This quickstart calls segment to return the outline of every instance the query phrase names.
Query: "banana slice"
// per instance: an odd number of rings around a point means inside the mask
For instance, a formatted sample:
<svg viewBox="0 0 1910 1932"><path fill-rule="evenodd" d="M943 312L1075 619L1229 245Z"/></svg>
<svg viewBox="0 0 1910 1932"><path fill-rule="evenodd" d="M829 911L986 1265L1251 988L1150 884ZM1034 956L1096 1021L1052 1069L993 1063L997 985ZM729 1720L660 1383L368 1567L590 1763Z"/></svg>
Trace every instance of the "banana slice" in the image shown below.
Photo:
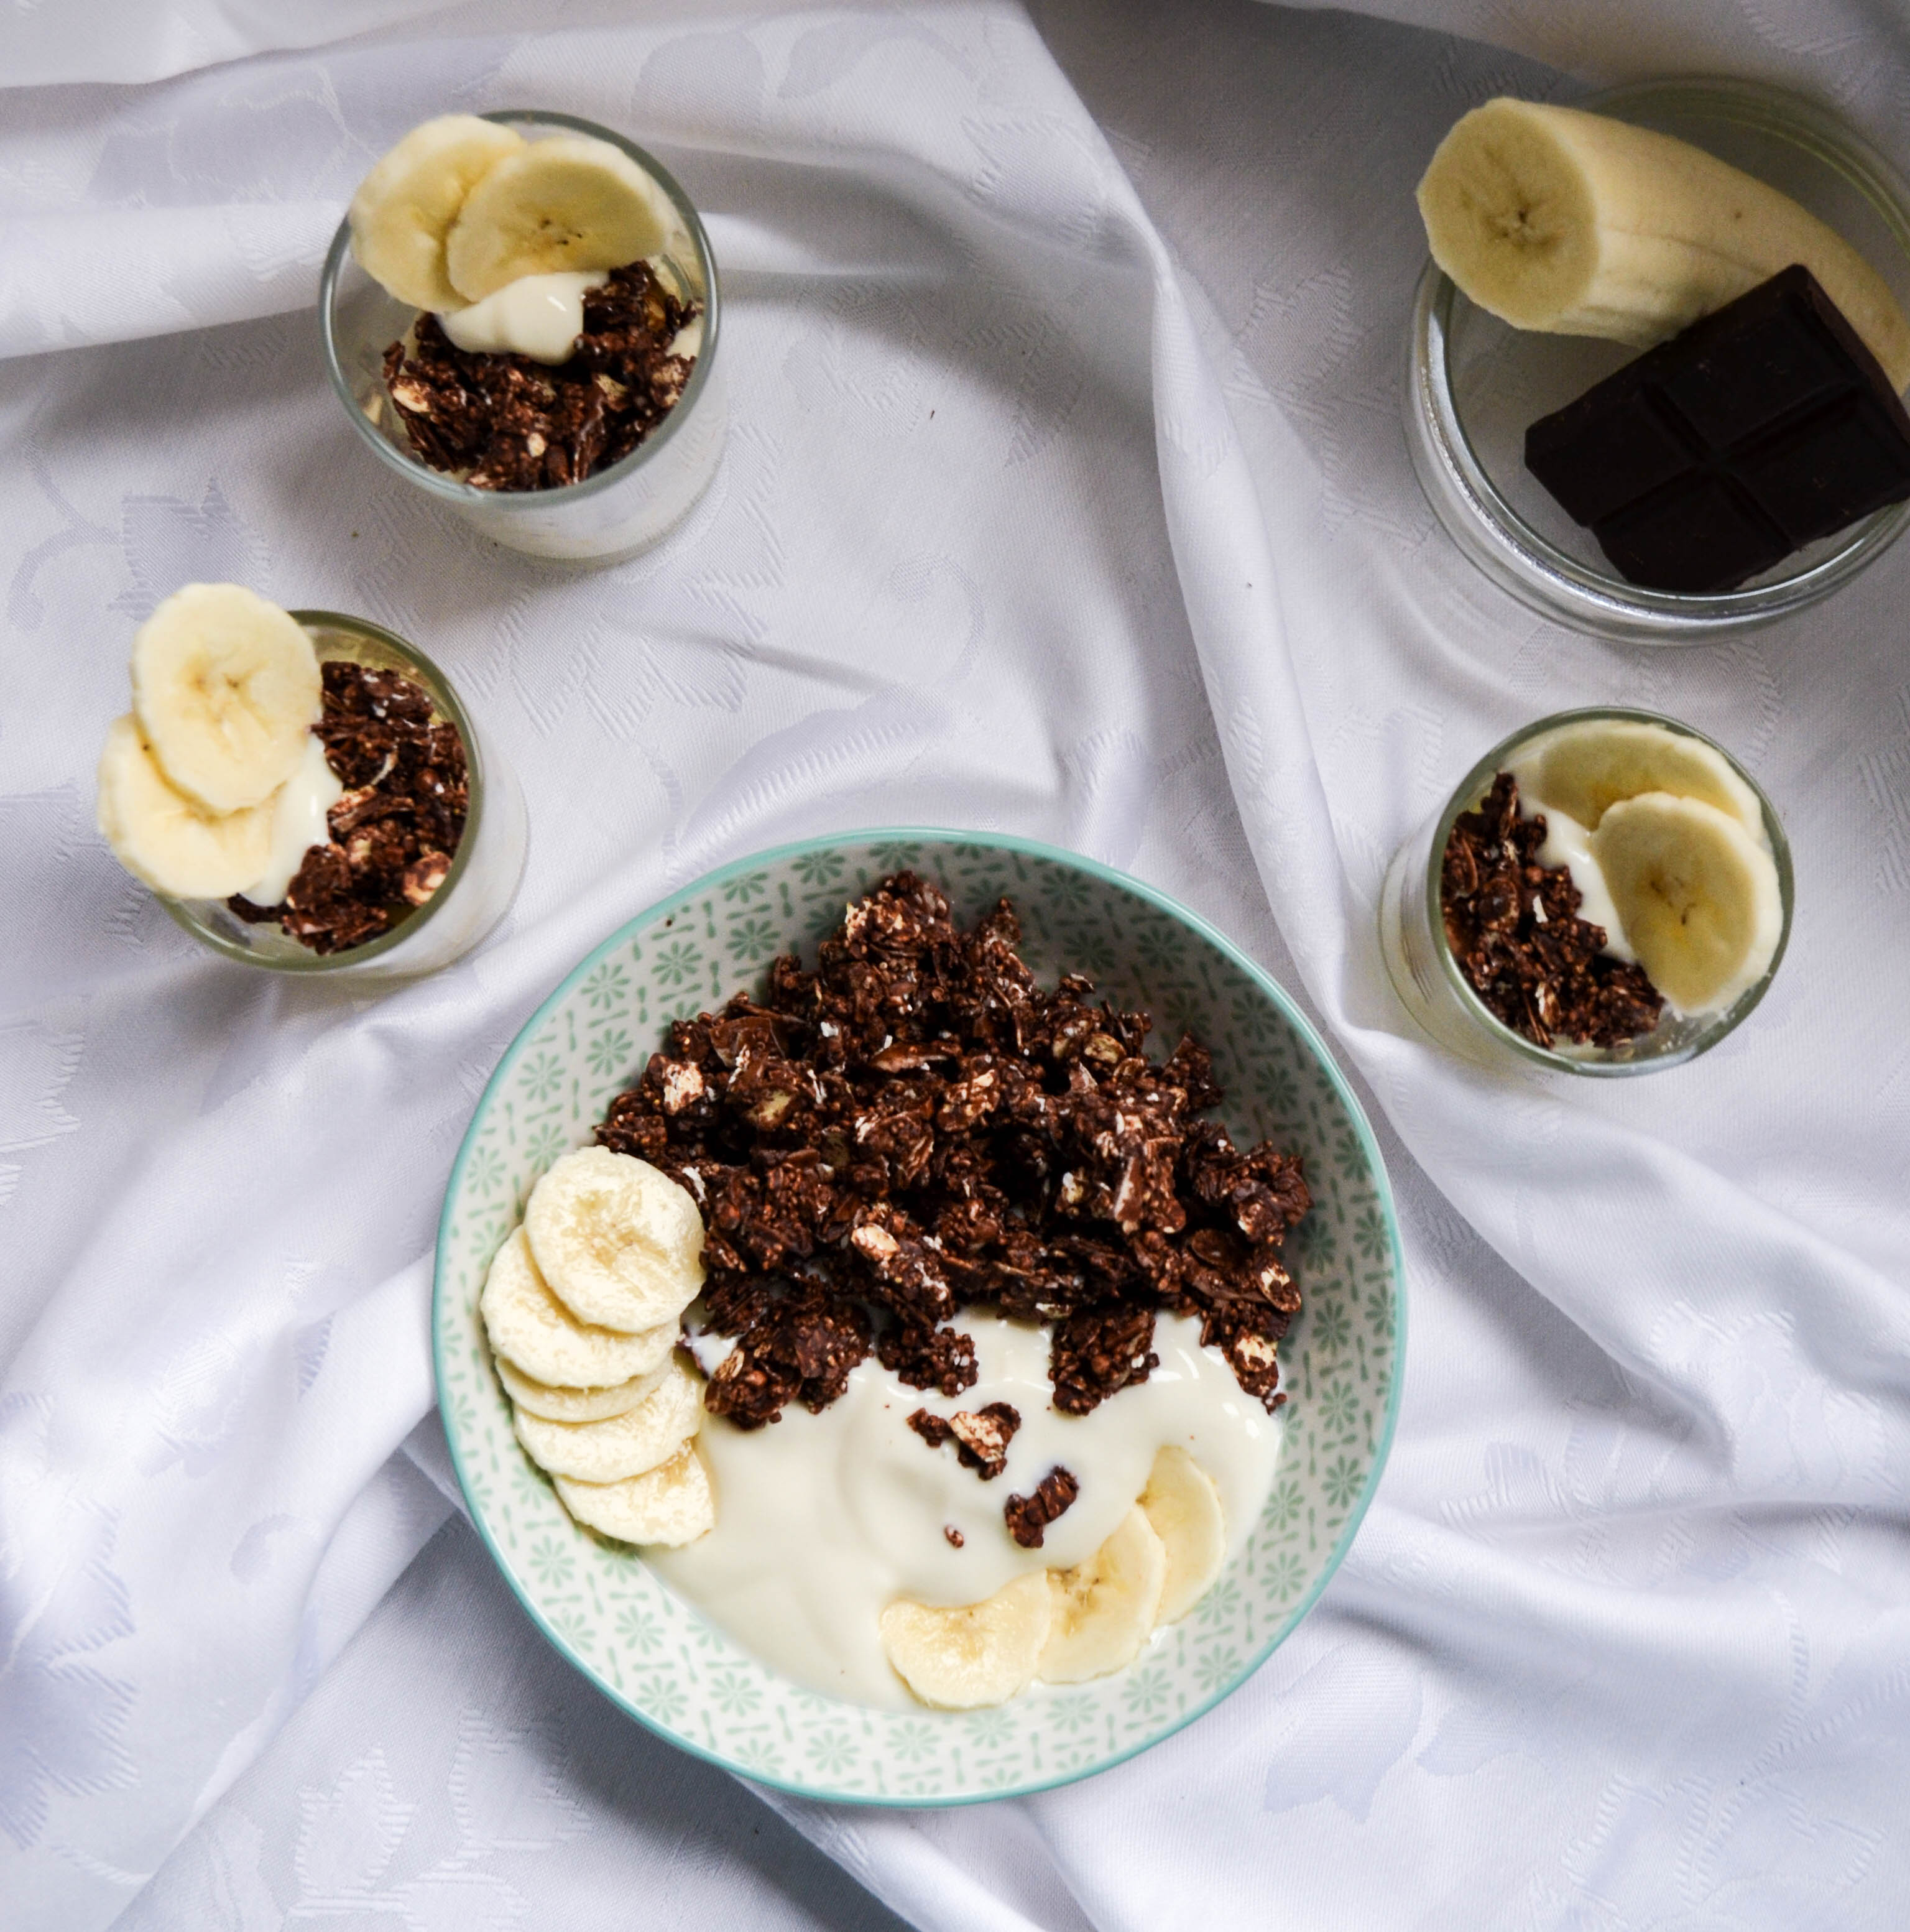
<svg viewBox="0 0 1910 1932"><path fill-rule="evenodd" d="M211 812L233 812L259 805L292 777L304 755L310 727L322 715L322 683L316 652L308 635L287 613L237 584L189 584L164 600L135 634L130 663L134 710L146 741L170 784Z"/></svg>
<svg viewBox="0 0 1910 1932"><path fill-rule="evenodd" d="M1171 1444L1159 1450L1138 1506L1164 1547L1166 1565L1156 1622L1164 1625L1179 1620L1204 1596L1220 1574L1227 1552L1225 1520L1216 1486L1184 1449Z"/></svg>
<svg viewBox="0 0 1910 1932"><path fill-rule="evenodd" d="M1763 815L1756 796L1719 751L1705 742L1644 721L1612 719L1569 725L1540 740L1512 768L1523 801L1563 812L1588 830L1595 830L1610 805L1650 791L1699 800L1735 817L1756 838L1763 838Z"/></svg>
<svg viewBox="0 0 1910 1932"><path fill-rule="evenodd" d="M643 1474L611 1484L592 1484L559 1475L552 1479L558 1496L574 1520L616 1540L637 1545L679 1546L692 1542L715 1526L715 1501L709 1478L692 1443L685 1443L670 1460Z"/></svg>
<svg viewBox="0 0 1910 1932"><path fill-rule="evenodd" d="M1139 1507L1132 1509L1093 1557L1069 1570L1048 1573L1055 1606L1053 1628L1039 1660L1039 1674L1048 1682L1078 1682L1107 1675L1132 1663L1158 1620L1167 1574L1167 1549Z"/></svg>
<svg viewBox="0 0 1910 1932"><path fill-rule="evenodd" d="M494 1353L537 1381L559 1388L600 1388L649 1373L668 1362L679 1330L673 1320L632 1334L580 1323L551 1292L535 1264L523 1227L514 1229L493 1262L480 1301L481 1313Z"/></svg>
<svg viewBox="0 0 1910 1932"><path fill-rule="evenodd" d="M1900 393L1910 380L1910 323L1880 276L1839 234L1779 191L1681 140L1584 111L1500 98L1465 115L1445 136L1418 188L1417 197L1433 257L1471 300L1518 328L1609 338L1643 346L1672 335L1795 262L1807 267L1871 350Z"/></svg>
<svg viewBox="0 0 1910 1932"><path fill-rule="evenodd" d="M1675 1007L1691 1015L1723 1010L1761 976L1774 955L1783 930L1782 894L1774 860L1735 818L1699 800L1651 792L1610 806L1589 842L1639 962L1652 982Z"/></svg>
<svg viewBox="0 0 1910 1932"><path fill-rule="evenodd" d="M124 868L157 892L179 899L221 899L243 890L262 875L271 857L273 812L269 802L229 813L209 814L168 783L140 733L136 719L130 714L115 721L109 730L97 770L97 824Z"/></svg>
<svg viewBox="0 0 1910 1932"><path fill-rule="evenodd" d="M496 164L472 188L445 238L445 260L450 281L463 301L475 303L514 280L532 274L615 268L659 251L668 232L671 209L660 188L619 148L591 136L565 134L533 142Z"/></svg>
<svg viewBox="0 0 1910 1932"><path fill-rule="evenodd" d="M527 145L520 134L469 114L453 114L436 118L412 130L376 164L359 185L348 212L354 254L364 268L398 300L432 311L461 307L463 299L446 274L445 237L472 189L490 170Z"/></svg>
<svg viewBox="0 0 1910 1932"><path fill-rule="evenodd" d="M880 1634L889 1660L919 1700L938 1708L966 1709L999 1704L1019 1694L1032 1682L1053 1624L1054 1600L1046 1570L1034 1570L1015 1579L988 1598L973 1605L941 1609L902 1600L889 1604L880 1617Z"/></svg>
<svg viewBox="0 0 1910 1932"><path fill-rule="evenodd" d="M548 1472L595 1484L610 1484L644 1473L667 1461L696 1432L701 1418L699 1379L674 1362L658 1386L634 1407L616 1417L574 1424L538 1417L517 1408L513 1415L517 1438L532 1460Z"/></svg>
<svg viewBox="0 0 1910 1932"><path fill-rule="evenodd" d="M546 1384L526 1376L505 1356L494 1355L495 1366L505 1391L520 1411L554 1421L573 1424L600 1421L628 1412L661 1384L673 1365L669 1358L657 1368L620 1382L600 1388L565 1388Z"/></svg>
<svg viewBox="0 0 1910 1932"><path fill-rule="evenodd" d="M634 1156L591 1145L562 1156L533 1187L523 1222L532 1255L546 1282L580 1322L634 1332L675 1320L701 1289L703 1226L697 1206L688 1192L650 1165Z"/></svg>

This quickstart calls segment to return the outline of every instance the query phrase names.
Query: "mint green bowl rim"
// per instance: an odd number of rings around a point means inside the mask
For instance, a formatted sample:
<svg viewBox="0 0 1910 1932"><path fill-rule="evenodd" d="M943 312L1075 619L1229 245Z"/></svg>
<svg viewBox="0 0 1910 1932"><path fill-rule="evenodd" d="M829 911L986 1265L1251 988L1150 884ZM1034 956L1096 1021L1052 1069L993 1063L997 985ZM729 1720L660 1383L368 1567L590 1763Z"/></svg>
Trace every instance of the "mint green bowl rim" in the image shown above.
<svg viewBox="0 0 1910 1932"><path fill-rule="evenodd" d="M850 844L910 842L952 844L1014 852L1080 872L1148 901L1246 974L1315 1056L1347 1116L1370 1170L1386 1226L1392 1268L1395 1345L1384 1412L1367 1480L1314 1585L1273 1634L1226 1683L1150 1736L1094 1763L1006 1790L939 1797L859 1792L821 1793L812 1785L762 1775L655 1724L647 1713L592 1669L527 1596L499 1550L475 1501L456 1436L447 1427L445 1438L469 1521L532 1625L557 1653L601 1694L664 1742L748 1782L811 1802L908 1810L949 1808L1036 1795L1116 1768L1196 1721L1247 1682L1310 1612L1345 1559L1375 1493L1389 1456L1402 1398L1407 1334L1405 1262L1395 1203L1384 1160L1363 1108L1322 1037L1277 980L1216 927L1165 892L1124 872L1068 850L1018 836L943 827L902 826L851 829L764 848L714 869L637 914L591 950L526 1021L504 1052L478 1100L447 1180L434 1256L431 1322L434 1390L444 1384L442 1312L449 1223L478 1129L494 1094L542 1024L607 954L715 886L767 862Z"/></svg>

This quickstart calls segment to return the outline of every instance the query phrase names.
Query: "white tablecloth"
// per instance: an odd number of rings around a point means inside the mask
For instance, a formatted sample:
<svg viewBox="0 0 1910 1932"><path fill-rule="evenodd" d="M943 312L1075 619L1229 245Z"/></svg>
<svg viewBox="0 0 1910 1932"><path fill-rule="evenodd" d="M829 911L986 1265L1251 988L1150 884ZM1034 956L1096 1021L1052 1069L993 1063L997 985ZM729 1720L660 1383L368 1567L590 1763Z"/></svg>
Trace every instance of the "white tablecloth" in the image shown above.
<svg viewBox="0 0 1910 1932"><path fill-rule="evenodd" d="M1381 1495L1349 1561L1308 1622L1237 1696L1122 1769L1039 1799L937 1814L781 1808L855 1880L923 1928L1762 1928L1900 1926L1910 1912L1910 661L1901 637L1910 545L1801 620L1683 652L1613 648L1534 620L1473 573L1432 522L1409 472L1397 409L1406 304L1423 250L1409 190L1443 128L1489 93L1570 87L1508 46L1596 77L1676 68L1760 72L1834 99L1904 162L1910 31L1887 0L1581 7L1474 0L1387 9L1474 38L1225 0L790 8L354 0L324 14L262 0L16 8L0 28L0 524L7 592L0 670L0 1925L22 1932L157 1928L869 1924L883 1916L739 1787L655 1744L543 1654L451 1508L424 1349L427 1250L445 1174L481 1082L522 1018L593 942L667 888L760 845L858 823L948 822L1033 833L1138 872L1215 919L1309 1000L1369 1096L1402 1202L1412 1307L1404 1415ZM310 307L319 256L352 185L383 146L430 112L549 105L623 127L663 153L709 214L727 289L736 428L715 492L672 543L635 565L572 576L502 555L397 488L356 445L320 376ZM359 610L418 639L466 688L523 778L534 825L529 876L507 927L460 968L377 1000L265 982L196 953L93 835L90 770L137 619L181 580L236 578L282 602ZM1699 1065L1616 1089L1469 1072L1415 1036L1386 992L1372 932L1387 857L1484 746L1540 711L1616 698L1688 716L1747 758L1787 820L1801 880L1792 955L1755 1020Z"/></svg>

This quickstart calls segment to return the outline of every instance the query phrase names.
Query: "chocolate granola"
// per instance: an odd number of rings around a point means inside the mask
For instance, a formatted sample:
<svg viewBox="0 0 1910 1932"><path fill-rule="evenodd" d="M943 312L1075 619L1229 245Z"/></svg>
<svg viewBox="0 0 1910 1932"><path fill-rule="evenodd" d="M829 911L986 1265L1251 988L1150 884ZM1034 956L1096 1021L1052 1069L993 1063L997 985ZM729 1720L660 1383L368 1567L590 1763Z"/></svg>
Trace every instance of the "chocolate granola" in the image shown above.
<svg viewBox="0 0 1910 1932"><path fill-rule="evenodd" d="M463 836L469 802L466 750L454 725L433 720L431 698L421 686L398 673L339 659L322 663L323 712L313 730L324 745L327 764L346 789L328 812L328 843L309 848L280 904L262 908L238 895L226 902L232 911L250 923L277 922L288 935L321 956L358 946L384 934L430 900L445 881Z"/></svg>
<svg viewBox="0 0 1910 1932"><path fill-rule="evenodd" d="M1517 783L1510 772L1500 772L1480 808L1456 818L1442 860L1441 896L1444 927L1452 955L1483 1003L1504 1024L1544 1048L1559 1038L1609 1048L1651 1031L1658 1023L1664 1000L1639 966L1604 954L1606 929L1577 916L1582 898L1567 866L1542 867L1536 858L1548 835L1545 816L1520 817Z"/></svg>
<svg viewBox="0 0 1910 1932"><path fill-rule="evenodd" d="M421 314L407 343L394 342L384 353L385 386L415 451L430 466L486 490L520 491L574 484L631 453L679 400L694 368L694 358L669 352L678 332L702 313L700 304L679 298L643 260L610 272L606 284L583 296L583 328L568 360L554 367L523 355L464 351L451 343L433 315Z"/></svg>
<svg viewBox="0 0 1910 1932"><path fill-rule="evenodd" d="M1045 1528L1069 1508L1079 1495L1079 1481L1069 1469L1057 1465L1043 1478L1031 1496L1011 1495L1004 1506L1004 1518L1011 1538L1023 1548L1036 1549L1043 1546Z"/></svg>
<svg viewBox="0 0 1910 1932"><path fill-rule="evenodd" d="M703 1213L706 1328L736 1342L709 1379L706 1407L747 1429L774 1421L790 1401L823 1409L871 1351L906 1384L955 1397L977 1379L973 1339L951 1323L969 1306L1049 1326L1054 1406L1079 1415L1158 1365L1150 1343L1157 1310L1194 1315L1251 1394L1279 1406L1277 1345L1300 1304L1281 1248L1310 1203L1299 1159L1264 1144L1243 1151L1209 1114L1222 1098L1207 1051L1189 1039L1158 1064L1145 1053L1150 1017L1093 1002L1092 983L1075 974L1044 992L1017 952L1021 928L1006 900L964 933L936 886L903 872L853 903L809 972L792 956L774 962L760 999L739 994L718 1012L676 1022L636 1084L612 1102L598 1142L651 1162L690 1190Z"/></svg>
<svg viewBox="0 0 1910 1932"><path fill-rule="evenodd" d="M1020 1413L1011 1403L996 1401L975 1412L958 1411L947 1419L937 1416L925 1408L918 1408L907 1418L907 1426L933 1448L954 1442L961 1464L976 1472L982 1481L991 1480L1005 1470L1008 1445L1021 1424Z"/></svg>

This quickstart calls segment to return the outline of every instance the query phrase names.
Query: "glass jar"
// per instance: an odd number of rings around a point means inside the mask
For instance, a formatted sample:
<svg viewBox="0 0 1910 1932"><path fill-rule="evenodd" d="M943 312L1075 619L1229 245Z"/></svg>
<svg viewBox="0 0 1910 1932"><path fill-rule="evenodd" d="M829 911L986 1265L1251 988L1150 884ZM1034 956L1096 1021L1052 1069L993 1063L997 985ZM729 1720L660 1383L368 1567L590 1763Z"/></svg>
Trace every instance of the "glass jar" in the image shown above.
<svg viewBox="0 0 1910 1932"><path fill-rule="evenodd" d="M1517 330L1472 304L1434 262L1427 262L1413 308L1404 414L1409 450L1429 505L1454 542L1488 576L1529 607L1567 627L1618 640L1661 644L1699 643L1789 614L1830 593L1879 556L1910 524L1910 502L1895 504L1791 556L1760 578L1728 592L1693 596L1641 589L1618 576L1595 544L1524 467L1525 430L1642 352L1624 344ZM1825 110L1771 86L1732 80L1678 80L1638 83L1590 97L1584 107L1687 141L1786 194L1828 224L1862 254L1910 311L1910 187L1874 149Z"/></svg>
<svg viewBox="0 0 1910 1932"><path fill-rule="evenodd" d="M327 372L355 429L382 463L498 543L523 553L562 561L608 562L647 550L682 520L714 478L728 427L726 372L720 358L721 300L716 266L701 219L678 182L652 155L612 130L561 113L507 109L482 117L516 128L529 139L565 132L586 135L616 146L662 188L676 212L672 231L655 266L678 297L702 304L702 338L691 374L678 402L647 437L624 458L573 484L540 490L498 492L473 488L427 464L415 454L385 388L382 360L388 346L404 337L420 312L392 296L361 268L351 251L349 224L341 224L326 257L319 292L319 322Z"/></svg>
<svg viewBox="0 0 1910 1932"><path fill-rule="evenodd" d="M317 610L290 613L310 637L322 662L344 658L373 669L395 670L422 686L431 697L435 721L451 723L464 742L469 800L463 833L444 880L431 897L391 930L358 946L323 956L313 952L272 923L251 924L239 918L223 901L190 901L161 897L160 902L178 924L211 950L244 964L288 974L349 978L355 982L397 980L434 971L467 953L494 928L514 900L526 866L528 824L521 791L441 672L422 652L394 634L362 619Z"/></svg>
<svg viewBox="0 0 1910 1932"><path fill-rule="evenodd" d="M1782 963L1791 931L1794 897L1793 871L1788 842L1769 799L1735 758L1702 733L1657 712L1621 707L1591 707L1554 714L1523 728L1497 746L1474 766L1443 806L1396 852L1385 875L1380 900L1379 938L1389 976L1408 1012L1435 1040L1477 1062L1504 1066L1522 1063L1578 1075L1621 1078L1681 1064L1708 1050L1742 1022L1762 999ZM1604 720L1648 723L1707 745L1725 759L1757 799L1780 885L1783 925L1771 959L1759 979L1723 1011L1694 1016L1675 1014L1668 1006L1653 1031L1613 1048L1562 1042L1544 1048L1506 1025L1484 1005L1464 976L1449 946L1441 904L1442 861L1454 824L1462 814L1477 808L1496 778L1539 738L1567 725Z"/></svg>

